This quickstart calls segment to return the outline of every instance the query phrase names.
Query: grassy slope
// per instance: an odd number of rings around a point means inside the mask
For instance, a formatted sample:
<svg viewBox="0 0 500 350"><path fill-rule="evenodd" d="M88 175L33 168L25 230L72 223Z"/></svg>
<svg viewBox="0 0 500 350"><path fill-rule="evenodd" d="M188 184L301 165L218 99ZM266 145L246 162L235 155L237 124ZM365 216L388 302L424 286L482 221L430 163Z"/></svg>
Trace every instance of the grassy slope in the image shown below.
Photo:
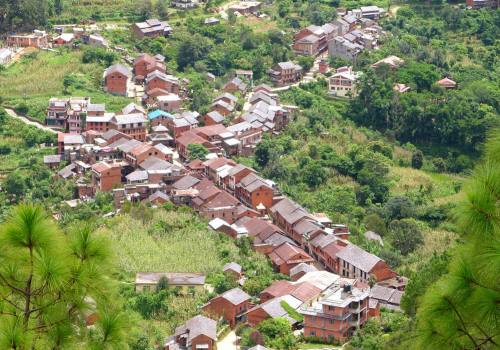
<svg viewBox="0 0 500 350"><path fill-rule="evenodd" d="M30 110L29 115L40 120L45 119L45 111L50 97L64 97L63 85L64 75L73 74L83 82L83 88L71 91L72 96L90 96L94 103L106 103L108 111L118 111L131 101L131 99L107 94L102 91L100 84L104 67L94 64L82 64L80 51L61 51L59 52L37 52L33 58L24 58L20 61L13 64L0 74L0 93L4 105L13 107L23 102L27 104Z"/></svg>
<svg viewBox="0 0 500 350"><path fill-rule="evenodd" d="M169 211L160 209L152 211L153 216L145 222L131 214L120 215L107 221L101 232L108 236L112 243L112 248L116 255L116 263L119 272L126 284L132 284L135 273L141 271L198 272L206 274L209 280L211 275L222 272L222 268L227 262L234 261L244 264L243 260L247 261L252 260L253 264L270 266L265 256L251 251L250 257L242 257L238 248L233 240L224 234L220 234L208 228L206 221L192 212ZM141 328L151 337L159 332L163 336L171 335L176 326L199 313L198 306L207 301L207 293L198 293L193 296L189 295L174 297L168 304L169 315L167 320L149 320L141 322Z"/></svg>
<svg viewBox="0 0 500 350"><path fill-rule="evenodd" d="M161 210L154 213L154 218L146 224L129 216L120 216L110 221L105 230L113 242L115 250L118 254L117 259L119 270L131 275L141 271L201 272L208 274L220 271L224 264L216 253L222 244L229 250L231 256L237 254L237 248L231 241L221 240L219 234L207 228L206 222L188 213L181 213ZM167 230L163 233L161 228L161 221L168 225Z"/></svg>

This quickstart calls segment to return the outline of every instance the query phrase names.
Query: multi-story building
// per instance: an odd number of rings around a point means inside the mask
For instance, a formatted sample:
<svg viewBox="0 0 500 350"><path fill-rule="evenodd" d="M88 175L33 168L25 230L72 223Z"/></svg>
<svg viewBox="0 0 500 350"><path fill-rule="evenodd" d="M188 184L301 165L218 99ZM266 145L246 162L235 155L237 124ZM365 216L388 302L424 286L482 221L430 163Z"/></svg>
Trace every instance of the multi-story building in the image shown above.
<svg viewBox="0 0 500 350"><path fill-rule="evenodd" d="M23 47L28 47L43 48L48 47L48 35L45 31L35 30L30 34L16 34L7 36L6 41L6 46Z"/></svg>
<svg viewBox="0 0 500 350"><path fill-rule="evenodd" d="M348 283L343 285L339 284L335 284L322 293L318 300L305 304L297 310L304 316L304 337L318 337L325 341L331 342L336 341L344 341L353 335L356 329L362 326L368 319L369 291L357 288Z"/></svg>
<svg viewBox="0 0 500 350"><path fill-rule="evenodd" d="M303 72L302 67L290 61L286 62L281 62L277 64L271 69L268 72L272 81L277 85L281 86L298 82L301 78Z"/></svg>
<svg viewBox="0 0 500 350"><path fill-rule="evenodd" d="M329 55L332 56L354 61L364 48L362 45L352 42L341 36L338 36L331 40L328 45Z"/></svg>
<svg viewBox="0 0 500 350"><path fill-rule="evenodd" d="M334 96L345 97L349 96L353 97L357 95L356 83L362 73L358 72L353 72L352 67L342 67L337 69L337 72L329 78L329 94Z"/></svg>
<svg viewBox="0 0 500 350"><path fill-rule="evenodd" d="M263 179L259 176L253 173L250 173L239 181L239 182L235 187L235 193L237 198L249 207L256 209L264 207L265 209L270 208L273 204L273 199L274 189Z"/></svg>
<svg viewBox="0 0 500 350"><path fill-rule="evenodd" d="M121 183L121 164L117 163L99 162L92 165L92 183L93 187L102 191L108 191L112 190L115 186L119 186Z"/></svg>
<svg viewBox="0 0 500 350"><path fill-rule="evenodd" d="M397 275L388 265L385 261L353 244L349 244L336 252L335 256L337 260L338 268L338 274L347 278L354 278L364 283L368 283L372 279L377 282L382 281L396 277Z"/></svg>
<svg viewBox="0 0 500 350"><path fill-rule="evenodd" d="M338 32L338 27L332 24L328 23L321 26L311 25L301 30L295 34L293 47L295 54L301 55L316 56L326 50L329 42Z"/></svg>
<svg viewBox="0 0 500 350"><path fill-rule="evenodd" d="M163 73L160 71L153 71L147 76L145 80L146 84L146 92L149 92L155 89L159 89L163 90L168 93L179 94L180 89L180 85L179 80L177 77Z"/></svg>
<svg viewBox="0 0 500 350"><path fill-rule="evenodd" d="M127 96L128 88L132 76L131 72L129 68L121 64L116 64L106 69L104 73L104 90L112 94Z"/></svg>
<svg viewBox="0 0 500 350"><path fill-rule="evenodd" d="M145 115L141 113L131 113L133 114L120 115L116 115L111 119L110 124L111 128L115 129L131 137L136 140L141 141L145 141L146 137L147 119Z"/></svg>
<svg viewBox="0 0 500 350"><path fill-rule="evenodd" d="M67 120L69 106L68 105L68 99L51 98L48 105L45 123L49 126L61 128L62 130L66 130L66 118Z"/></svg>
<svg viewBox="0 0 500 350"><path fill-rule="evenodd" d="M250 296L239 288L234 288L212 299L206 304L202 308L203 311L218 318L223 317L229 324L233 328L236 324L236 323L249 308Z"/></svg>
<svg viewBox="0 0 500 350"><path fill-rule="evenodd" d="M174 335L166 339L165 343L162 350L178 350L182 349L189 350L212 350L216 348L217 334L217 322L209 318L199 315L189 320L184 324L176 328Z"/></svg>

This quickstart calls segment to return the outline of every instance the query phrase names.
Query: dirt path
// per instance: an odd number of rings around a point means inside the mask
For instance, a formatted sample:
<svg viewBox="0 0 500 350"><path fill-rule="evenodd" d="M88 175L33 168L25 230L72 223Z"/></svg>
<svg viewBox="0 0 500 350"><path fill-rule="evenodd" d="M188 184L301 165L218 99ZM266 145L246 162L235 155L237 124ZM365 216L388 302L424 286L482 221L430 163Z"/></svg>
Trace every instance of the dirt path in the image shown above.
<svg viewBox="0 0 500 350"><path fill-rule="evenodd" d="M57 134L57 131L54 130L37 122L32 121L28 119L25 117L18 115L15 111L11 109L5 108L5 110L9 116L10 116L23 122L28 125L30 125L42 130L52 133Z"/></svg>
<svg viewBox="0 0 500 350"><path fill-rule="evenodd" d="M222 339L217 343L217 350L237 350L238 348L237 343L236 345L237 337L234 331L232 331L229 333Z"/></svg>

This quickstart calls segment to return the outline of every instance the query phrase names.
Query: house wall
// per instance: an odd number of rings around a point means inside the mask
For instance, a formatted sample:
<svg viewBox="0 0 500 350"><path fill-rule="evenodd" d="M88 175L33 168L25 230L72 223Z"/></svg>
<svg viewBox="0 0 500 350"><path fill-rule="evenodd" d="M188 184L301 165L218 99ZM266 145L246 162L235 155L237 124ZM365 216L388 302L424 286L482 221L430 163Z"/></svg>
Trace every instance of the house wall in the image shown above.
<svg viewBox="0 0 500 350"><path fill-rule="evenodd" d="M325 318L318 316L304 315L304 337L319 337L326 341L332 342L333 340L342 341L348 338L348 331L349 325L347 320L342 321L338 320L333 320ZM334 323L329 323L332 321Z"/></svg>
<svg viewBox="0 0 500 350"><path fill-rule="evenodd" d="M115 166L117 167L112 167L105 171L99 174L101 175L95 178L95 180L99 182L99 190L104 191L109 191L113 189L116 185L120 185L121 183L121 167Z"/></svg>
<svg viewBox="0 0 500 350"><path fill-rule="evenodd" d="M101 132L105 132L109 130L109 122L86 122L86 131L91 130L93 130Z"/></svg>
<svg viewBox="0 0 500 350"><path fill-rule="evenodd" d="M179 94L179 85L170 81L167 81L156 77L148 81L146 91L148 91L152 90L156 88L162 89L171 93L178 94Z"/></svg>
<svg viewBox="0 0 500 350"><path fill-rule="evenodd" d="M229 324L231 328L234 328L236 324L236 316L241 314L247 311L249 306L248 300L238 305L234 305L222 297L220 296L215 298L207 305L202 309L210 315L215 315L216 318L223 317Z"/></svg>
<svg viewBox="0 0 500 350"><path fill-rule="evenodd" d="M191 340L191 350L197 350L197 346L199 345L208 344L208 349L205 350L210 350L214 349L215 345L214 340L210 338L205 335L199 335Z"/></svg>
<svg viewBox="0 0 500 350"><path fill-rule="evenodd" d="M136 76L139 75L143 77L146 77L147 75L147 68L148 62L145 60L143 59L139 61L134 65L134 73Z"/></svg>
<svg viewBox="0 0 500 350"><path fill-rule="evenodd" d="M237 219L236 208L237 207L232 206L232 207L225 209L210 210L203 208L200 209L200 214L204 216L206 218L212 220L210 219L219 218L225 220L227 223L232 224Z"/></svg>
<svg viewBox="0 0 500 350"><path fill-rule="evenodd" d="M253 327L257 325L261 322L270 317L269 316L264 310L260 309L262 308L258 308L248 313L247 314L247 321L249 325Z"/></svg>
<svg viewBox="0 0 500 350"><path fill-rule="evenodd" d="M126 96L127 95L128 77L122 74L117 72L113 72L108 75L105 79L105 88L106 92L107 92L118 95L122 95Z"/></svg>
<svg viewBox="0 0 500 350"><path fill-rule="evenodd" d="M387 263L383 261L379 261L375 266L370 272L375 278L377 282L396 277L397 275L394 271L393 272L387 264Z"/></svg>

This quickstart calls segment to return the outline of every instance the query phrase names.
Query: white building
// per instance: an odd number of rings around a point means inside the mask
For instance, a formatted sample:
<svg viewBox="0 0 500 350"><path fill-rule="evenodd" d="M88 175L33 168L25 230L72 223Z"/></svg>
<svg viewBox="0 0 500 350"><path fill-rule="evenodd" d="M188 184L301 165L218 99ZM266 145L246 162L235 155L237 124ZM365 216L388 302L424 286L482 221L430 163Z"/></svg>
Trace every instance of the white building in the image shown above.
<svg viewBox="0 0 500 350"><path fill-rule="evenodd" d="M353 72L351 67L342 67L337 69L336 73L329 78L329 93L333 96L346 97L353 96L357 95L356 82L362 74L361 72Z"/></svg>
<svg viewBox="0 0 500 350"><path fill-rule="evenodd" d="M0 65L3 65L9 63L13 57L13 53L10 49L6 48L1 48L0 51Z"/></svg>

